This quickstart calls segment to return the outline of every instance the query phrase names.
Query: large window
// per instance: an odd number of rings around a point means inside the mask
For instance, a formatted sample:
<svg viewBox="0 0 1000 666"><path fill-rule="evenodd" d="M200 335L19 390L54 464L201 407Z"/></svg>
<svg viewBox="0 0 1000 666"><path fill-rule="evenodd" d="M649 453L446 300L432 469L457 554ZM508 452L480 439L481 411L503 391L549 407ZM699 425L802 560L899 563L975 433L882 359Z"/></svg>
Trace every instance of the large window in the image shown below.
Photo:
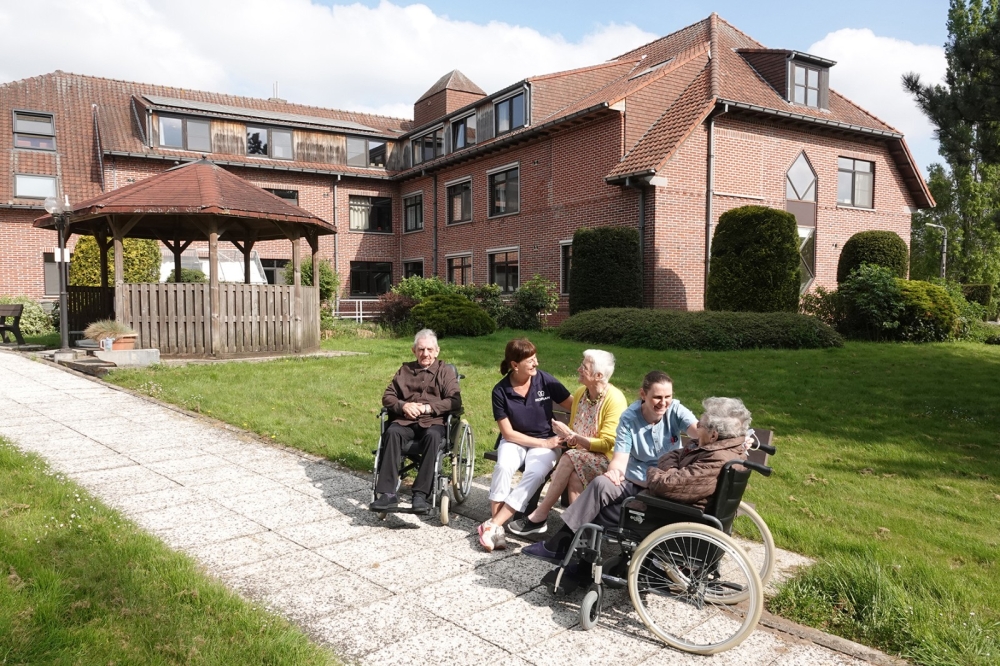
<svg viewBox="0 0 1000 666"><path fill-rule="evenodd" d="M386 233L392 233L391 219L392 215L391 198L385 197L352 196L349 199L350 218L349 229L355 231Z"/></svg>
<svg viewBox="0 0 1000 666"><path fill-rule="evenodd" d="M811 107L819 107L820 101L820 74L818 70L797 64L792 65L793 70L792 101L797 104L805 105Z"/></svg>
<svg viewBox="0 0 1000 666"><path fill-rule="evenodd" d="M519 211L519 169L515 167L507 170L494 173L489 176L490 197L489 212L490 217L515 213Z"/></svg>
<svg viewBox="0 0 1000 666"><path fill-rule="evenodd" d="M290 261L286 259L260 259L264 274L268 284L277 285L285 284L284 275L285 268Z"/></svg>
<svg viewBox="0 0 1000 666"><path fill-rule="evenodd" d="M473 114L452 123L452 146L453 150L458 150L476 144L477 140L476 136L476 116Z"/></svg>
<svg viewBox="0 0 1000 666"><path fill-rule="evenodd" d="M211 152L211 126L209 120L164 116L159 116L159 145L162 147L184 149L192 151Z"/></svg>
<svg viewBox="0 0 1000 666"><path fill-rule="evenodd" d="M561 257L561 284L560 293L569 295L572 255L572 242L563 242L560 247Z"/></svg>
<svg viewBox="0 0 1000 666"><path fill-rule="evenodd" d="M453 224L472 220L472 205L471 180L460 183L454 184L447 187L447 224Z"/></svg>
<svg viewBox="0 0 1000 666"><path fill-rule="evenodd" d="M52 114L14 112L14 148L48 150L55 150L54 127L54 120Z"/></svg>
<svg viewBox="0 0 1000 666"><path fill-rule="evenodd" d="M431 160L443 154L444 150L443 139L443 128L439 128L412 140L413 163L417 164Z"/></svg>
<svg viewBox="0 0 1000 666"><path fill-rule="evenodd" d="M512 294L519 286L518 262L519 256L518 250L511 251L497 252L489 254L489 282L500 286L502 292L506 294Z"/></svg>
<svg viewBox="0 0 1000 666"><path fill-rule="evenodd" d="M403 266L403 278L418 277L423 277L423 259L419 260L414 260L404 261Z"/></svg>
<svg viewBox="0 0 1000 666"><path fill-rule="evenodd" d="M525 125L525 96L523 92L494 104L495 129L496 136L502 134Z"/></svg>
<svg viewBox="0 0 1000 666"><path fill-rule="evenodd" d="M350 296L355 297L376 297L390 291L392 283L392 264L388 262L373 262L357 261L350 263Z"/></svg>
<svg viewBox="0 0 1000 666"><path fill-rule="evenodd" d="M404 197L404 231L415 231L423 229L423 219L422 194L418 193Z"/></svg>
<svg viewBox="0 0 1000 666"><path fill-rule="evenodd" d="M60 294L59 285L59 265L55 260L55 253L51 252L43 252L43 259L44 294L48 296L56 296Z"/></svg>
<svg viewBox="0 0 1000 666"><path fill-rule="evenodd" d="M369 167L384 167L386 158L386 145L384 141L354 137L347 137L347 162L348 166Z"/></svg>
<svg viewBox="0 0 1000 666"><path fill-rule="evenodd" d="M815 277L815 242L816 220L817 177L804 152L800 154L786 173L786 209L795 216L798 227L800 258L800 290L804 293L809 287Z"/></svg>
<svg viewBox="0 0 1000 666"><path fill-rule="evenodd" d="M55 197L57 193L56 178L52 176L47 176L20 174L15 174L15 198L44 199L50 197Z"/></svg>
<svg viewBox="0 0 1000 666"><path fill-rule="evenodd" d="M275 195L293 205L298 205L298 191L296 190L271 188L262 188L265 190Z"/></svg>
<svg viewBox="0 0 1000 666"><path fill-rule="evenodd" d="M293 134L291 130L279 129L247 125L247 155L262 156L278 159L290 160L294 158L293 147Z"/></svg>
<svg viewBox="0 0 1000 666"><path fill-rule="evenodd" d="M448 282L463 285L472 283L472 258L471 254L465 254L467 255L448 257L447 262L447 276Z"/></svg>
<svg viewBox="0 0 1000 666"><path fill-rule="evenodd" d="M838 161L838 185L837 200L839 204L865 208L873 208L874 165L872 162L840 157Z"/></svg>

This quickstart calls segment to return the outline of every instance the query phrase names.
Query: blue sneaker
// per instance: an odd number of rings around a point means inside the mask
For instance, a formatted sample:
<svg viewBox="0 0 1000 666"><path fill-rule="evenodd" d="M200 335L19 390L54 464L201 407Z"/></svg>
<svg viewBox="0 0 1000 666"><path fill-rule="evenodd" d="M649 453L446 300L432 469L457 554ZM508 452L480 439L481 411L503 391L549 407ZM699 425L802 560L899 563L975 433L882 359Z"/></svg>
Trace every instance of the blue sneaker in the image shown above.
<svg viewBox="0 0 1000 666"><path fill-rule="evenodd" d="M561 563L566 553L561 553L549 550L545 547L545 543L540 541L529 545L522 548L520 552L526 555L554 563Z"/></svg>

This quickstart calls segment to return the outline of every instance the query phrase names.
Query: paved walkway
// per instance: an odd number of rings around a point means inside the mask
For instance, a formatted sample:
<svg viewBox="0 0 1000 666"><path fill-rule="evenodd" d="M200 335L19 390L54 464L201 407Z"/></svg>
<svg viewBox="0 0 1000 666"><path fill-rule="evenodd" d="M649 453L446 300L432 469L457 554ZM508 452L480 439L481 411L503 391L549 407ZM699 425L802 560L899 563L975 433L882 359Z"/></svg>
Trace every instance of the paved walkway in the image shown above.
<svg viewBox="0 0 1000 666"><path fill-rule="evenodd" d="M368 664L601 664L680 664L861 665L865 662L790 636L760 628L737 649L709 658L679 653L653 639L632 610L626 592L612 592L598 627L588 633L579 629L576 596L557 602L538 584L548 565L512 552L483 553L474 534L476 520L486 509L486 488L480 483L446 528L435 519L396 514L383 523L365 508L370 498L370 482L316 458L264 444L249 436L14 353L0 351L0 433L23 449L43 456L49 463L173 547L190 555L232 588L286 616L347 661Z"/></svg>

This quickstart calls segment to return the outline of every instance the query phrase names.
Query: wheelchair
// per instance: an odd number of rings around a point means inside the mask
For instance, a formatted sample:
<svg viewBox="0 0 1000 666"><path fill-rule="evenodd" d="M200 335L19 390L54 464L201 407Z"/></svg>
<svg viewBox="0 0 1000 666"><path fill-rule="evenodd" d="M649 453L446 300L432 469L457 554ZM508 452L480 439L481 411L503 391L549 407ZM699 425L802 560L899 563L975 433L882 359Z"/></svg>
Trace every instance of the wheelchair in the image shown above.
<svg viewBox="0 0 1000 666"><path fill-rule="evenodd" d="M448 525L451 499L457 504L463 503L470 493L474 472L475 441L469 422L462 417L463 411L448 413L445 420L445 436L437 456L432 492L428 498L433 511L437 511L442 525ZM372 501L376 500L380 464L383 451L383 438L390 423L388 411L384 406L379 412L380 432L377 449L373 451L374 457ZM397 491L404 476L419 469L423 456L420 452L403 449L402 464L398 474ZM410 508L398 507L376 514L383 521L389 513L411 513ZM460 380L465 378L453 364L448 364ZM414 441L409 445L414 448L418 445Z"/></svg>
<svg viewBox="0 0 1000 666"><path fill-rule="evenodd" d="M756 512L741 500L753 470L769 477L772 468L749 459L728 461L720 473L716 489L705 511L643 492L624 501L620 507L606 507L595 523L584 524L575 534L568 552L559 565L542 579L554 595L561 595L583 584L589 584L580 606L580 619L583 629L592 629L599 620L605 587L616 589L628 588L630 600L643 623L655 636L675 649L707 655L727 650L741 643L755 628L763 608L763 585L760 574L761 563L753 561L731 535L734 522L742 507L758 519ZM619 552L605 559L602 552L605 542L619 546ZM773 455L775 448L758 440L753 450ZM764 559L773 567L773 539Z"/></svg>

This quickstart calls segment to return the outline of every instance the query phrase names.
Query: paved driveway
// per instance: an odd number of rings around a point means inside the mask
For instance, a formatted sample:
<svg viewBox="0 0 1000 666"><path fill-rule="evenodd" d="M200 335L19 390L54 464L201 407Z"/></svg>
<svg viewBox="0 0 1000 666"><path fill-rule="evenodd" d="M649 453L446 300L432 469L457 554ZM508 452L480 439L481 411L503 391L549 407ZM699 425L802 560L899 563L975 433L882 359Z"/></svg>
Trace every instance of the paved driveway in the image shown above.
<svg viewBox="0 0 1000 666"><path fill-rule="evenodd" d="M370 482L313 457L263 444L252 437L14 353L0 351L0 434L47 459L49 463L176 549L185 552L238 592L281 613L348 661L369 664L423 663L428 664L664 664L861 664L865 662L788 635L760 628L737 649L707 659L677 652L652 639L632 610L625 592L612 592L598 627L588 633L579 629L575 596L557 602L538 583L548 566L510 551L486 554L477 543L474 518L455 514L446 528L435 519L395 514L383 523L365 508L370 497ZM486 506L486 489L481 480L462 512L481 519Z"/></svg>

